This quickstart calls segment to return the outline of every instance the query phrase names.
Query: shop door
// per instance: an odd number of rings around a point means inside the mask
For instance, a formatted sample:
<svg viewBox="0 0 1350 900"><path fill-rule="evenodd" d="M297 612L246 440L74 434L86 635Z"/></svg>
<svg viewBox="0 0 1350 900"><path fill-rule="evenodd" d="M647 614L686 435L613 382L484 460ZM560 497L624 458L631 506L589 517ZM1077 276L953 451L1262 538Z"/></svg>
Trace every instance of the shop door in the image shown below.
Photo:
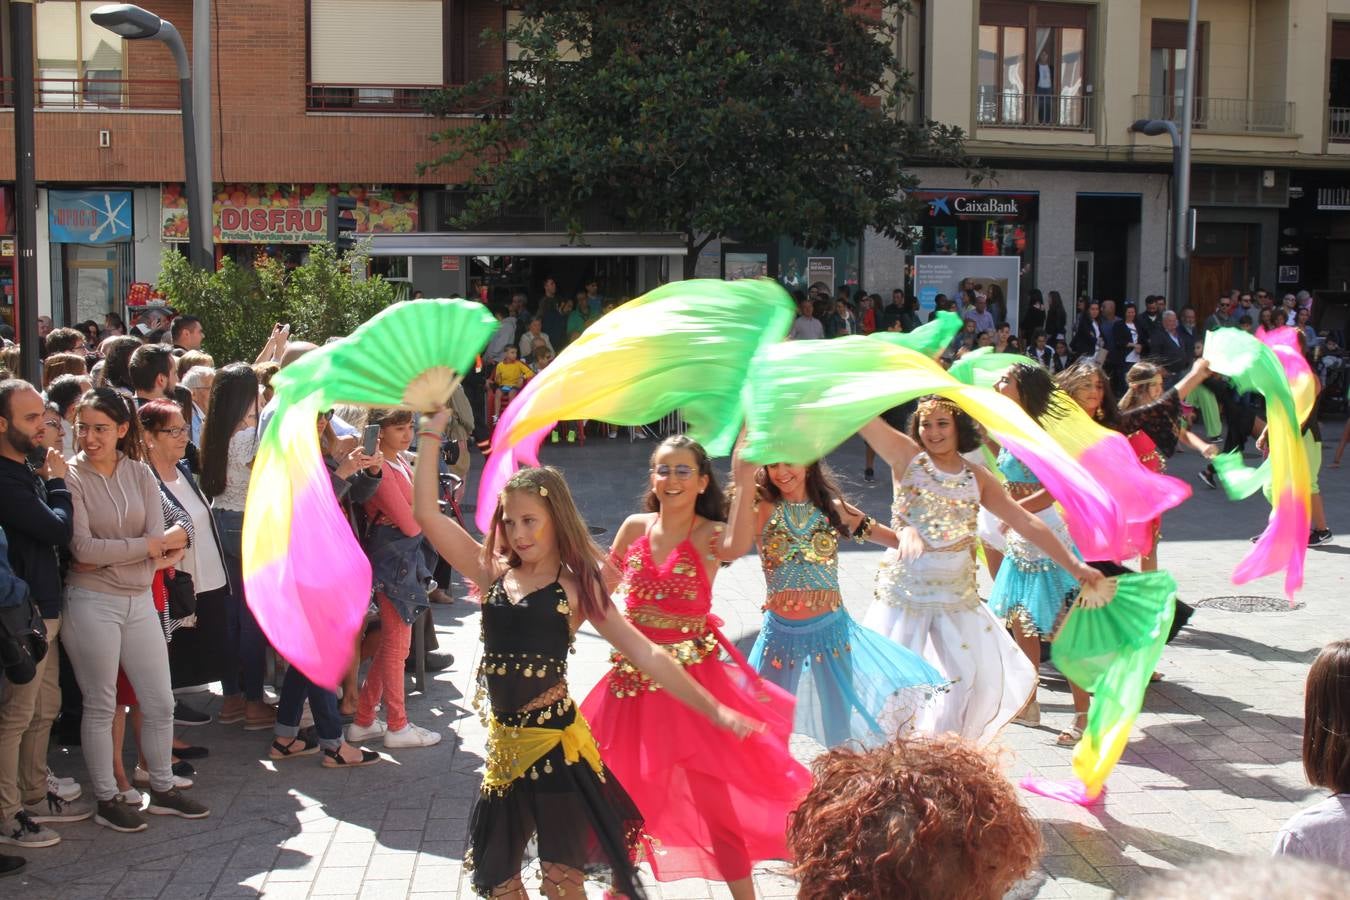
<svg viewBox="0 0 1350 900"><path fill-rule="evenodd" d="M1095 255L1093 251L1077 251L1075 255L1075 272L1073 297L1076 298L1086 293L1090 297L1097 297L1094 292L1095 262Z"/></svg>
<svg viewBox="0 0 1350 900"><path fill-rule="evenodd" d="M1192 256L1190 268L1189 289L1190 305L1195 309L1197 322L1203 323L1216 307L1219 295L1229 292L1233 285L1234 259L1230 257L1214 257Z"/></svg>
<svg viewBox="0 0 1350 900"><path fill-rule="evenodd" d="M105 314L111 311L121 312L121 305L118 293L120 263L116 260L70 260L68 264L68 280L66 302L66 323L76 323L91 319L101 323Z"/></svg>

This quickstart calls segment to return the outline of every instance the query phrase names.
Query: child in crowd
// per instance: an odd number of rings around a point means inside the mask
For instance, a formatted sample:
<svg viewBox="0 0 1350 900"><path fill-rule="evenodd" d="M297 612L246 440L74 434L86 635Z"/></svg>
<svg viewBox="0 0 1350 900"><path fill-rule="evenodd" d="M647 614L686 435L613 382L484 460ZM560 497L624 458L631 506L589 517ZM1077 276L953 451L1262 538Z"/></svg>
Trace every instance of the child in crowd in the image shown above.
<svg viewBox="0 0 1350 900"><path fill-rule="evenodd" d="M514 346L507 346L504 351L503 359L495 367L489 382L489 399L491 404L490 415L494 423L503 408L534 374L530 366L520 360L518 349Z"/></svg>

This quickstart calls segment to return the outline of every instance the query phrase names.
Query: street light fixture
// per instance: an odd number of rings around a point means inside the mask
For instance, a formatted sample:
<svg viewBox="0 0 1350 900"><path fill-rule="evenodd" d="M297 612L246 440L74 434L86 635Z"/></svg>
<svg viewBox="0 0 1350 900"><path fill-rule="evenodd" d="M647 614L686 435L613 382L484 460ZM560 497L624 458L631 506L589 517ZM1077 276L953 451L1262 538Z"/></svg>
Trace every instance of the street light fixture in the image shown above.
<svg viewBox="0 0 1350 900"><path fill-rule="evenodd" d="M154 13L132 4L108 4L97 8L91 14L92 21L128 40L153 39L166 43L174 58L179 79L189 231L189 260L195 266L206 271L214 270L214 256L209 209L203 209L203 196L198 167L198 154L191 74L186 48L178 31L173 24Z"/></svg>

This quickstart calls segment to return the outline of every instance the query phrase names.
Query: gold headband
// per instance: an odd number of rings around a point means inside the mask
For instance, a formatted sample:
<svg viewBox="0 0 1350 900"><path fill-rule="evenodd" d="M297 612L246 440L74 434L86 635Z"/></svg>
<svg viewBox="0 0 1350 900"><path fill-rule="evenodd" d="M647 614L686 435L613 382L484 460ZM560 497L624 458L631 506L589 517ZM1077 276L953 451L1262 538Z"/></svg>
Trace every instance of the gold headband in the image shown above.
<svg viewBox="0 0 1350 900"><path fill-rule="evenodd" d="M929 415L935 412L945 412L950 414L954 417L960 409L955 403L943 397L929 397L919 402L917 409L917 415L922 416Z"/></svg>

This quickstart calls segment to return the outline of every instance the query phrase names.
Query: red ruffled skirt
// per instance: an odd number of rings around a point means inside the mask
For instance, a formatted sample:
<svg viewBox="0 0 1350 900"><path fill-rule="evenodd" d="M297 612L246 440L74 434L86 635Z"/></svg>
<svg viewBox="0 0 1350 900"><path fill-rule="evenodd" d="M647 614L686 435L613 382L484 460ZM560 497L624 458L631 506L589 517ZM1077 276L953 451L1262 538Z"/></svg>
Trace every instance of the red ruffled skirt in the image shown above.
<svg viewBox="0 0 1350 900"><path fill-rule="evenodd" d="M797 807L812 784L809 772L788 750L795 699L787 692L713 656L685 666L689 675L725 706L766 723L764 731L741 740L675 699L665 689L638 690L635 696L617 696L613 691L630 686L612 670L596 685L581 706L598 744L603 761L627 790L644 817L645 833L653 839L655 856L648 860L659 882L693 878L729 882L749 876L755 861L789 859L785 837L788 814Z"/></svg>

